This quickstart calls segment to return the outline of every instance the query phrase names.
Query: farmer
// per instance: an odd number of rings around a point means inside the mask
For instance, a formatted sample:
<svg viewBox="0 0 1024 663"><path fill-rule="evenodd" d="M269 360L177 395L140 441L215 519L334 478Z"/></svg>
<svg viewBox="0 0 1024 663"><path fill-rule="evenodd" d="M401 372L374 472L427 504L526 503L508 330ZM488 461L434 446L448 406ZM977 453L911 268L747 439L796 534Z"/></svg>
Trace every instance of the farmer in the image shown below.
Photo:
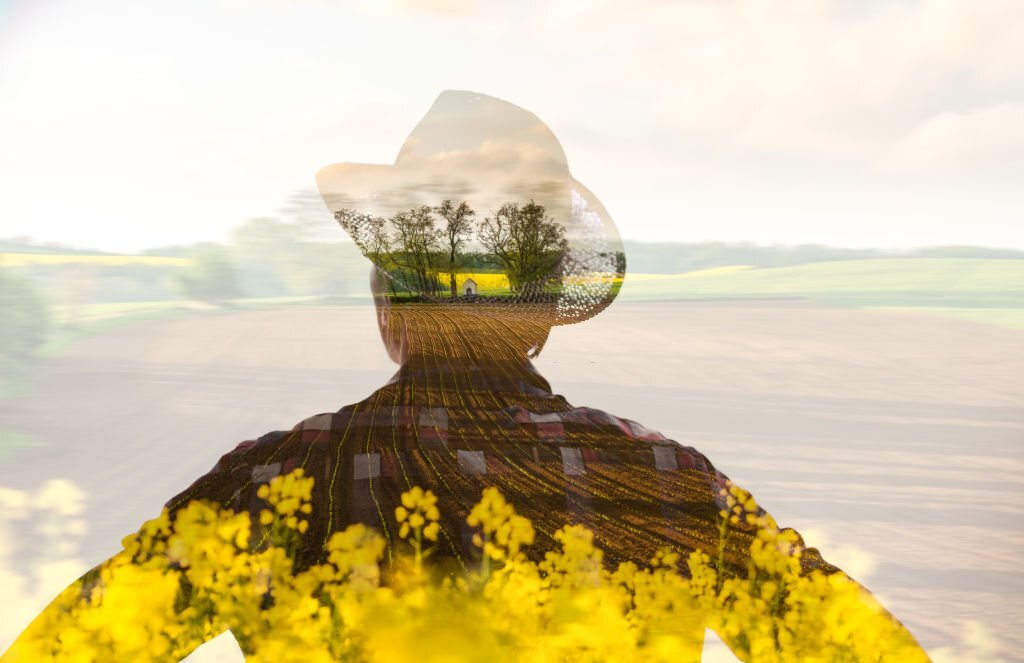
<svg viewBox="0 0 1024 663"><path fill-rule="evenodd" d="M479 553L465 517L485 487L496 487L535 527L537 540L530 550L551 550L554 533L569 522L590 528L609 565L629 560L644 566L665 545L684 553L717 550L728 480L705 456L635 422L593 409L574 406L558 395L532 365L554 326L583 323L613 301L625 270L621 241L612 219L593 194L571 176L559 143L541 120L521 108L477 93L443 92L406 141L394 166L338 164L323 169L316 178L325 203L371 262L370 279L383 346L400 369L389 382L362 401L237 446L189 488L167 503L171 516L196 499L256 515L265 505L259 490L271 480L299 468L315 479L309 525L299 543L297 558L300 569L324 561L329 536L356 522L378 528L391 550L399 544L393 518L403 492L416 485L435 492L442 517L436 557L469 563ZM463 298L455 275L459 252L485 255L509 275L507 290ZM740 520L722 552L725 573L744 577L756 528ZM800 558L805 571L837 572L810 548Z"/></svg>

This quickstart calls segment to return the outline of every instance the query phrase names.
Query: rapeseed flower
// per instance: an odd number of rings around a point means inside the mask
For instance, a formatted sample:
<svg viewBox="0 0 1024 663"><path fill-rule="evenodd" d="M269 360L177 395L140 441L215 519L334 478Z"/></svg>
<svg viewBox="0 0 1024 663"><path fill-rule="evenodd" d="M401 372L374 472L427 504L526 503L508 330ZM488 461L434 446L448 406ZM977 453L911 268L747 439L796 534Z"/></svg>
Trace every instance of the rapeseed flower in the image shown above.
<svg viewBox="0 0 1024 663"><path fill-rule="evenodd" d="M568 524L554 534L557 546L535 564L522 551L534 542L534 528L495 488L487 488L466 519L481 553L481 572L467 577L447 575L430 580L420 566L440 532L440 513L434 493L415 487L404 493L395 514L400 539L411 542L415 563L400 554L384 568L385 539L376 531L358 523L329 536L323 562L297 570L295 544L307 527L313 480L298 470L259 487L256 494L268 505L255 518L195 501L171 517L166 511L124 541L124 551L62 593L8 652L11 661L175 660L229 628L250 661L420 660L509 661L662 661L699 660L705 628L713 628L741 659L760 662L831 661L927 661L911 636L847 575L802 569L800 537L778 527L746 492L731 484L722 492L721 539L742 522L757 526L746 575L727 575L720 560L699 549L684 561L674 549L660 549L646 568L627 561L610 570L589 529Z"/></svg>

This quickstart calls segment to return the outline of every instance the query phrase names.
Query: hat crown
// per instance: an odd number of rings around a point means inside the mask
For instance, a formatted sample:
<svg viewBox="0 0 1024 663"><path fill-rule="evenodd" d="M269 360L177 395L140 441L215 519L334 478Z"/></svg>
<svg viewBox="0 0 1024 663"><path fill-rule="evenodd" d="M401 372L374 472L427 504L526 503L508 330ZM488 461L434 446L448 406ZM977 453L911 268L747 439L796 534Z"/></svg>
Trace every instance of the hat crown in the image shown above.
<svg viewBox="0 0 1024 663"><path fill-rule="evenodd" d="M563 148L551 130L533 113L501 99L469 91L447 90L440 93L426 114L411 132L400 150L396 160L397 165L438 158L455 153L483 155L496 155L505 151L507 158L515 154L530 155L537 161L544 161L553 170L569 170Z"/></svg>

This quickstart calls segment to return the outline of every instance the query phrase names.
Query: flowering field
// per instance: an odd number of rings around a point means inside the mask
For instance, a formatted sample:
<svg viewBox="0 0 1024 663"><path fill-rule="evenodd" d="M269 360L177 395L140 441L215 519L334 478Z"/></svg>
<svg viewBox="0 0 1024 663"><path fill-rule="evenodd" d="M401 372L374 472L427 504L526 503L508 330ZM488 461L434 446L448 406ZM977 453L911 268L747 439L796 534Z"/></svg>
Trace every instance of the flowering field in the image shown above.
<svg viewBox="0 0 1024 663"><path fill-rule="evenodd" d="M267 506L256 516L193 502L170 519L166 511L124 540L123 552L63 592L8 651L4 661L176 660L229 628L250 661L420 660L539 661L699 661L705 626L714 629L744 661L907 661L928 660L906 631L844 574L801 573L800 548L740 488L730 485L721 517L719 550L693 552L685 562L673 550L661 549L645 568L627 562L608 570L589 530L579 525L565 525L555 536L559 548L547 551L539 563L529 561L522 551L534 542L534 527L494 488L486 489L467 517L480 558L477 567L447 573L432 557L441 519L434 494L415 487L404 493L393 517L405 547L384 561L385 541L375 530L356 524L329 537L325 561L301 570L295 567L295 552L309 523L313 480L300 469L262 485L257 493ZM746 577L721 576L721 547L740 520L758 525Z"/></svg>
<svg viewBox="0 0 1024 663"><path fill-rule="evenodd" d="M466 279L472 278L477 283L480 294L495 294L508 293L510 289L508 278L504 273L474 272L461 272L455 274L456 278L457 289L460 294L464 292ZM449 285L450 273L446 272L438 272L438 278L443 287Z"/></svg>
<svg viewBox="0 0 1024 663"><path fill-rule="evenodd" d="M187 258L137 255L101 255L79 254L23 253L8 252L0 254L0 267L21 267L29 265L77 265L110 266L142 265L151 266L174 266L179 267L191 265L193 261Z"/></svg>

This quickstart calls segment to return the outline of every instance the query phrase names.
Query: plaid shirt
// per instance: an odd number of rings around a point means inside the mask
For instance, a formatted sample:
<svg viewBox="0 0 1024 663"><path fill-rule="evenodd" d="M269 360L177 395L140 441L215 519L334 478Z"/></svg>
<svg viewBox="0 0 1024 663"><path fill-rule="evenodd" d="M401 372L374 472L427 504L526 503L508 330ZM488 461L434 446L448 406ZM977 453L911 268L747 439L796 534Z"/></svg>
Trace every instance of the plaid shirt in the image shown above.
<svg viewBox="0 0 1024 663"><path fill-rule="evenodd" d="M728 480L703 454L636 423L592 408L574 407L545 388L547 383L481 384L464 385L457 400L431 391L412 375L389 384L359 403L303 420L289 431L277 431L238 445L186 491L167 503L172 512L194 499L206 499L236 510L256 514L267 505L255 494L260 485L300 467L315 478L311 523L299 551L300 566L319 562L329 535L355 522L379 528L391 547L398 543L393 513L403 491L416 484L435 492L442 515L441 555L464 564L478 554L471 542L474 531L464 520L486 486L497 486L521 514L531 518L537 533L536 552L554 548L553 533L569 522L590 527L609 564L629 560L645 565L660 547L669 545L685 554L697 549L718 551L719 511L726 507L719 492ZM742 526L727 539L726 560L736 573L744 573L752 529ZM805 555L807 565L824 565L814 550Z"/></svg>

